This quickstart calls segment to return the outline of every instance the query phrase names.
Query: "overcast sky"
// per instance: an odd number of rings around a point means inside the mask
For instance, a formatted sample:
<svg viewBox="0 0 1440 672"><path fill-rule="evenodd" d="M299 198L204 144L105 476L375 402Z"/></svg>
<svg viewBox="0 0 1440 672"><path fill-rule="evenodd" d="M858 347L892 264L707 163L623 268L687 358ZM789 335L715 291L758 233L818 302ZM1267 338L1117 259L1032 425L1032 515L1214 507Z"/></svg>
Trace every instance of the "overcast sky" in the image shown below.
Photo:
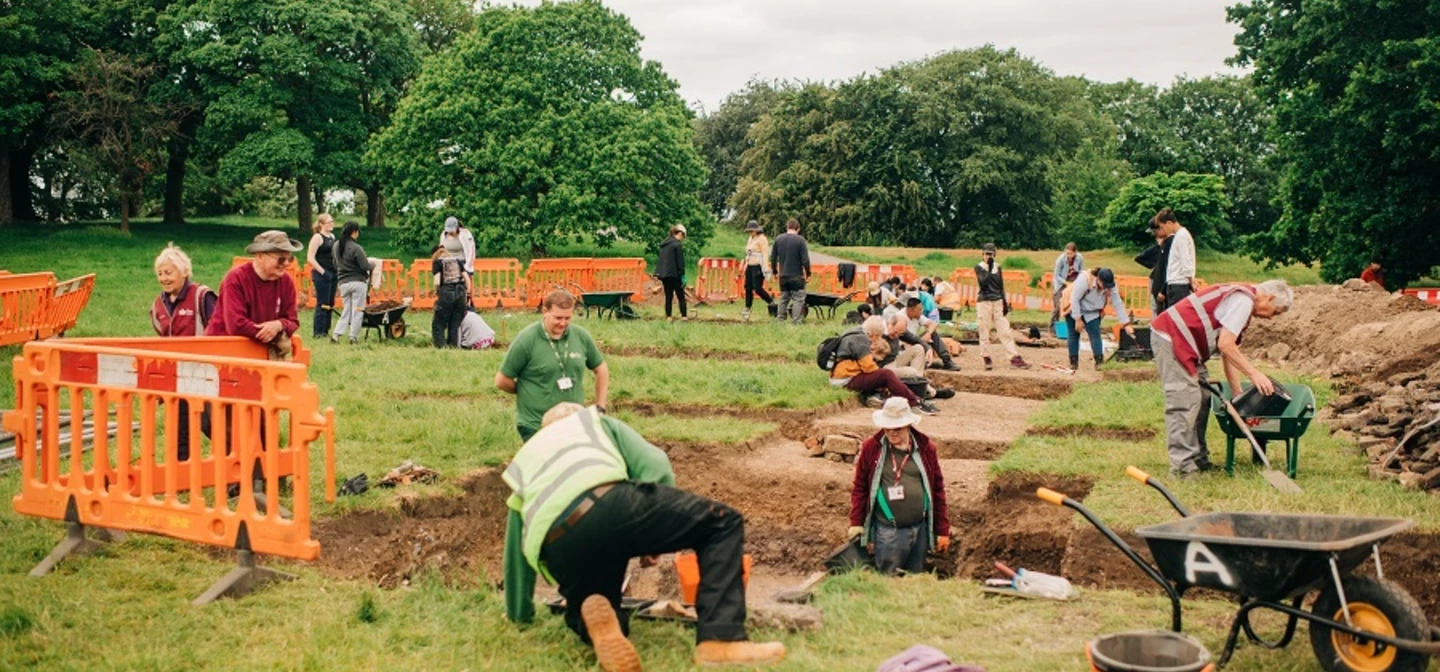
<svg viewBox="0 0 1440 672"><path fill-rule="evenodd" d="M751 78L832 81L945 51L993 43L1002 48L1012 47L1062 75L1082 75L1099 81L1134 79L1166 86L1178 75L1200 76L1231 71L1223 61L1233 54L1234 25L1225 23L1225 7L1238 0L760 0L604 0L607 6L627 16L644 37L642 56L660 62L687 101L713 111L727 94L744 86Z"/></svg>

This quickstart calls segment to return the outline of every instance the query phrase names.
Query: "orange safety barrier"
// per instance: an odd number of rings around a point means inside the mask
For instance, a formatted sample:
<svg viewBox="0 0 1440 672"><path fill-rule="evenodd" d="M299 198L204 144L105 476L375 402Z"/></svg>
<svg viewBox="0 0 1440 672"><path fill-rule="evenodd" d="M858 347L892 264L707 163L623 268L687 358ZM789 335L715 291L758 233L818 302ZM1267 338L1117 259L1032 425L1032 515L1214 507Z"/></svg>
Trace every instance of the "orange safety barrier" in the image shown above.
<svg viewBox="0 0 1440 672"><path fill-rule="evenodd" d="M591 271L592 286L586 287L587 291L606 292L632 290L630 301L643 301L643 289L647 275L645 258L596 258L592 260Z"/></svg>
<svg viewBox="0 0 1440 672"><path fill-rule="evenodd" d="M93 292L95 279L94 273L57 283L52 293L45 325L38 334L41 338L62 334L72 328L78 323L79 315L87 305Z"/></svg>
<svg viewBox="0 0 1440 672"><path fill-rule="evenodd" d="M1119 290L1127 312L1132 320L1139 318L1153 318L1153 312L1150 295L1150 278L1142 276L1116 276L1116 286ZM1116 316L1113 306L1107 305L1105 314L1109 316Z"/></svg>
<svg viewBox="0 0 1440 672"><path fill-rule="evenodd" d="M950 279L958 294L961 307L973 307L977 303L979 291L977 278L973 268L957 268L952 274Z"/></svg>
<svg viewBox="0 0 1440 672"><path fill-rule="evenodd" d="M524 305L523 297L526 286L522 266L518 259L508 258L499 259L476 259L474 263L475 273L472 286L472 296L474 305L482 307L520 307Z"/></svg>
<svg viewBox="0 0 1440 672"><path fill-rule="evenodd" d="M1026 299L1029 295L1029 272L1002 270L1002 275L1006 292L1006 298L1016 310L1027 307ZM973 267L958 268L952 273L951 281L960 295L962 306L974 306L978 300L979 291L977 276Z"/></svg>
<svg viewBox="0 0 1440 672"><path fill-rule="evenodd" d="M1440 288L1428 287L1430 288L1408 288L1401 291L1405 294L1413 296L1430 305L1440 305Z"/></svg>
<svg viewBox="0 0 1440 672"><path fill-rule="evenodd" d="M30 343L13 362L17 408L4 414L3 428L16 434L17 456L21 461L20 491L12 503L20 514L66 521L68 538L31 573L43 576L70 553L93 550L96 543L84 537L84 526L149 533L240 550L240 567L195 601L199 604L283 576L252 566L251 551L313 561L320 553L319 543L311 538L311 443L324 438L326 500L334 499L334 409L320 410L317 387L307 380L308 351L295 339L300 361L268 361L268 348L246 338L84 339ZM119 426L113 439L103 430L94 432L92 455L86 460L81 433L72 432L67 446L59 441L58 417L63 408L74 416L87 411L102 428L113 418ZM178 459L178 432L183 424L189 429L188 460ZM209 416L214 441L202 439L202 417ZM239 495L232 505L225 494L230 484L239 484ZM280 478L293 476L289 495L282 494Z"/></svg>
<svg viewBox="0 0 1440 672"><path fill-rule="evenodd" d="M533 259L525 274L526 296L526 306L539 308L546 294L556 289L564 289L578 296L593 287L592 258Z"/></svg>
<svg viewBox="0 0 1440 672"><path fill-rule="evenodd" d="M393 301L402 302L411 295L408 290L407 269L398 259L380 259L381 282L378 288L372 283L367 294L367 302L372 303L383 301Z"/></svg>
<svg viewBox="0 0 1440 672"><path fill-rule="evenodd" d="M55 278L51 272L6 275L0 278L0 312L0 346L26 342L37 339L47 318L49 302L56 285Z"/></svg>
<svg viewBox="0 0 1440 672"><path fill-rule="evenodd" d="M743 297L745 265L743 260L722 258L702 258L698 262L695 289L698 302L705 303L732 302Z"/></svg>
<svg viewBox="0 0 1440 672"><path fill-rule="evenodd" d="M429 258L416 258L408 270L408 281L412 298L411 309L433 309L437 296L434 284L433 259ZM476 259L477 267L480 260Z"/></svg>

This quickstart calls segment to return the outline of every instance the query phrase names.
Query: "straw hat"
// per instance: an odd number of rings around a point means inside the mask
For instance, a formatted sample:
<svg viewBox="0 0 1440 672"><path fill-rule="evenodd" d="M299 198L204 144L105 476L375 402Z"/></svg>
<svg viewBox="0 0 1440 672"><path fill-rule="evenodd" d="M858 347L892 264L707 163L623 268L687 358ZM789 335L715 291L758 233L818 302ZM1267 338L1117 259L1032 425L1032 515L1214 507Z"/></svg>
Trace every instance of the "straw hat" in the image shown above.
<svg viewBox="0 0 1440 672"><path fill-rule="evenodd" d="M762 232L763 230L758 221L754 220L750 220L745 227L744 231L749 232Z"/></svg>
<svg viewBox="0 0 1440 672"><path fill-rule="evenodd" d="M884 429L894 429L917 425L923 417L912 412L905 398L892 396L886 400L882 408L873 412L872 421L878 427Z"/></svg>
<svg viewBox="0 0 1440 672"><path fill-rule="evenodd" d="M293 253L299 251L303 246L298 240L288 237L284 232L276 230L268 230L255 236L252 243L246 247L246 254L255 254L269 252L286 252Z"/></svg>

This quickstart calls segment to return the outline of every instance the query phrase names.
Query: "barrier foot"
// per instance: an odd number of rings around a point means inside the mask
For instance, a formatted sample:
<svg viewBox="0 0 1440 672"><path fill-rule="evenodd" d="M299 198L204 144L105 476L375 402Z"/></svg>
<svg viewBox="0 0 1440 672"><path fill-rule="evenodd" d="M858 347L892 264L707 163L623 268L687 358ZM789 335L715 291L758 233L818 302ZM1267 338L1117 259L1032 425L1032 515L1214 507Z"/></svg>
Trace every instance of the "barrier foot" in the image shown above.
<svg viewBox="0 0 1440 672"><path fill-rule="evenodd" d="M296 575L266 568L255 565L253 552L240 549L237 553L237 567L210 587L207 591L192 602L192 606L203 606L223 597L239 598L275 581L287 581L297 579Z"/></svg>
<svg viewBox="0 0 1440 672"><path fill-rule="evenodd" d="M47 575L63 560L72 555L89 555L101 550L105 542L86 538L84 525L74 522L66 522L67 531L66 538L52 550L50 554L34 567L29 574L32 577L41 577ZM123 533L117 533L121 536L117 540L112 533L110 539L116 541L123 540Z"/></svg>

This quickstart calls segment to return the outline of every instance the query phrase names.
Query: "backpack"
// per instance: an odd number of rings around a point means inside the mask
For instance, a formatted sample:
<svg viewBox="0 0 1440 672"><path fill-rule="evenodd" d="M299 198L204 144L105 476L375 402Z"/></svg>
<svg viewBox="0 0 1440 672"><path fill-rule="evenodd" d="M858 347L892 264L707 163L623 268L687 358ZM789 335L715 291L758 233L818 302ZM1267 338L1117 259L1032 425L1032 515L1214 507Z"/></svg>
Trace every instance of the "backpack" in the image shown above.
<svg viewBox="0 0 1440 672"><path fill-rule="evenodd" d="M819 368L826 371L832 371L837 363L836 353L843 337L838 335L823 340L817 349L817 356L816 363Z"/></svg>

